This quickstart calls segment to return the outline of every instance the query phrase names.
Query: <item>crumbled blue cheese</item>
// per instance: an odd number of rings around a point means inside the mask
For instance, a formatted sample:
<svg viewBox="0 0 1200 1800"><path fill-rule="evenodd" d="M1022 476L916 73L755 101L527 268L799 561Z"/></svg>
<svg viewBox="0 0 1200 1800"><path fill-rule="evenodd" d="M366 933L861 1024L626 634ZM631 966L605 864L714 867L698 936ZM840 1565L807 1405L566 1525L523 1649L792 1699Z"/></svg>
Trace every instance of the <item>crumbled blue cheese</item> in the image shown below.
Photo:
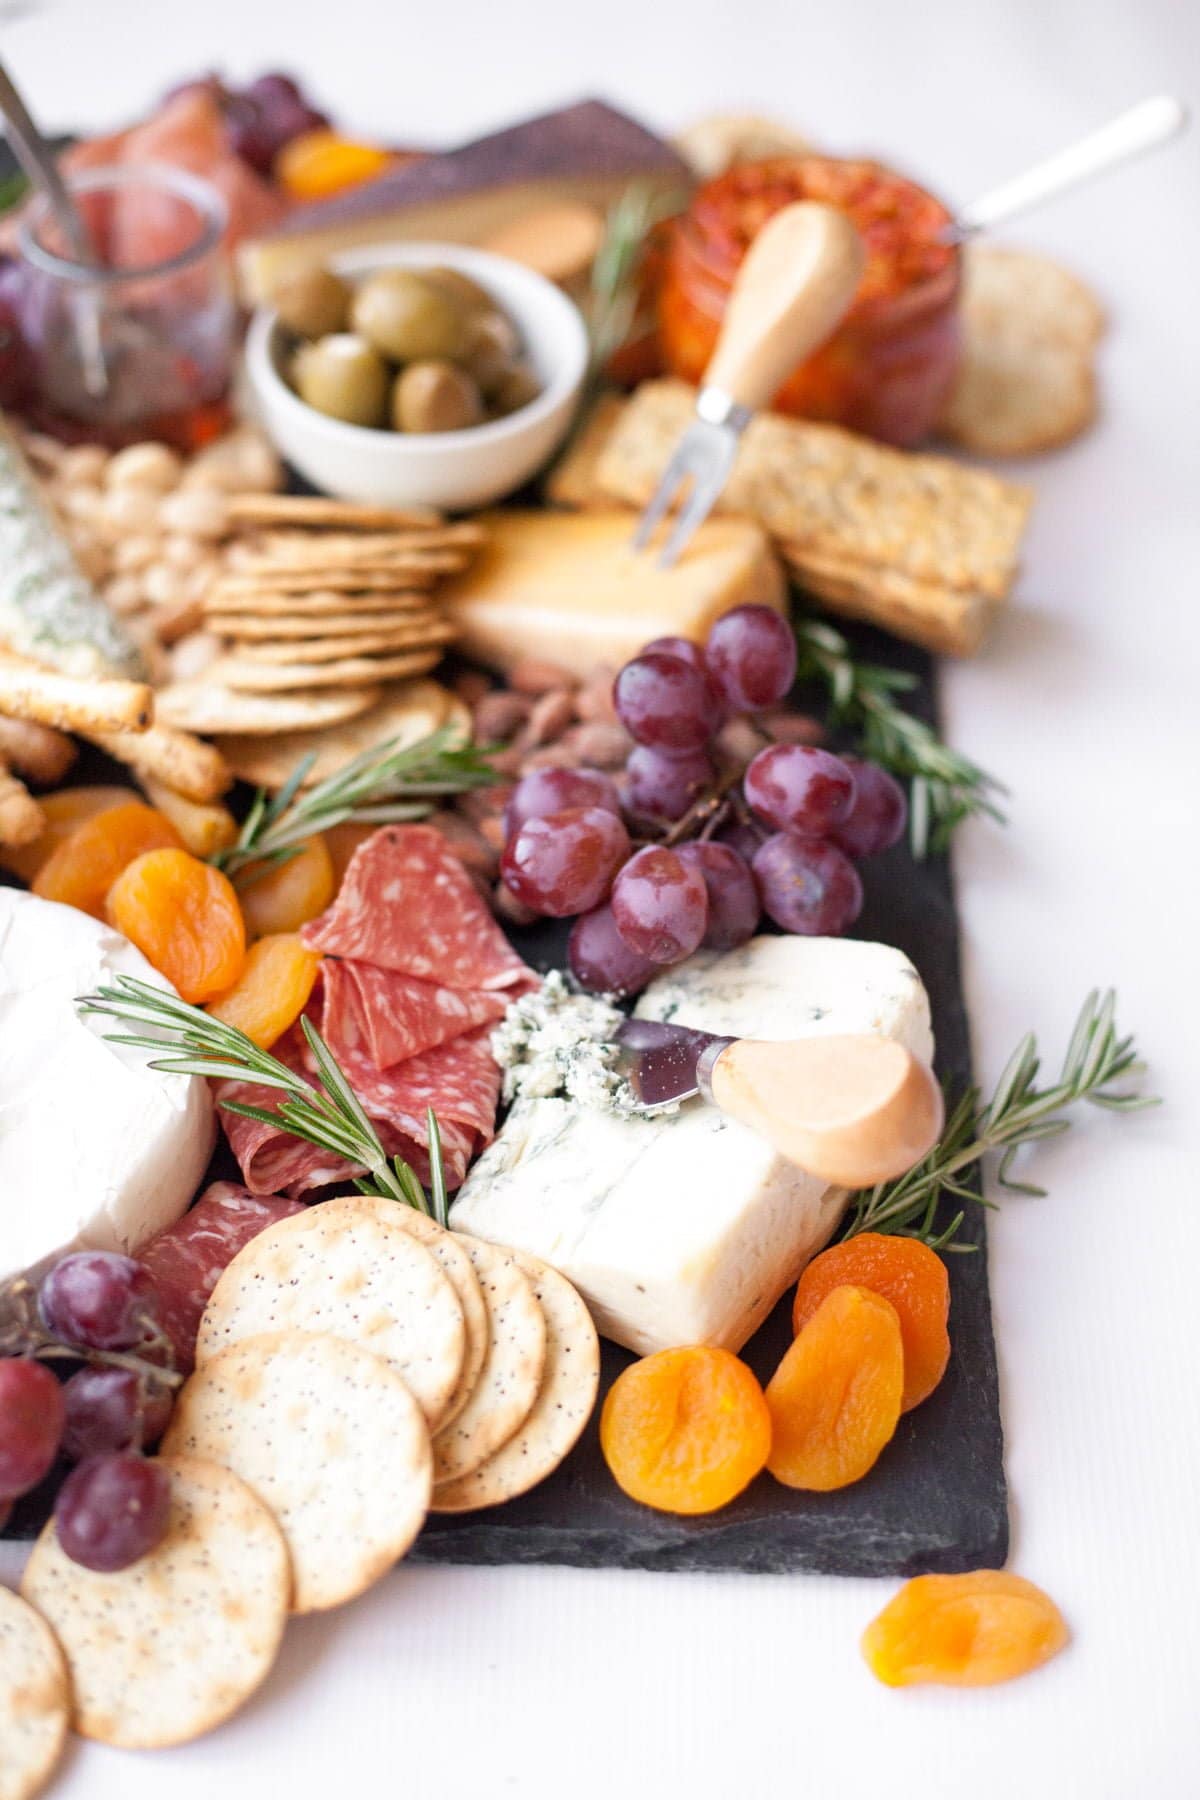
<svg viewBox="0 0 1200 1800"><path fill-rule="evenodd" d="M111 675L136 677L143 672L139 653L77 566L67 541L57 528L18 444L0 419L0 642L16 653L43 662L64 673L82 677Z"/></svg>
<svg viewBox="0 0 1200 1800"><path fill-rule="evenodd" d="M632 1086L614 1067L617 1051L613 1039L624 1015L606 999L572 992L560 970L547 973L540 988L513 1003L492 1037L493 1054L503 1070L503 1099L510 1103L520 1098L567 1098L594 1109L608 1111L626 1117L639 1110Z"/></svg>

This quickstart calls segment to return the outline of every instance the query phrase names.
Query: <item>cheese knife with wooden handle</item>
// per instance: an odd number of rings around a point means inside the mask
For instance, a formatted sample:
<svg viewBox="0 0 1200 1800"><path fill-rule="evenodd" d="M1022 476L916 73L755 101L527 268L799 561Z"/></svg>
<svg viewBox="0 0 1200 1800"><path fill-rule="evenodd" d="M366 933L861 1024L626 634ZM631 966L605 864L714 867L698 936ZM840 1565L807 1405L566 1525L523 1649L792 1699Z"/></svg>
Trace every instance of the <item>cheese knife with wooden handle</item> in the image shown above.
<svg viewBox="0 0 1200 1800"><path fill-rule="evenodd" d="M731 1038L648 1020L630 1019L617 1031L617 1069L629 1079L641 1110L651 1114L698 1095L768 1140L783 1157L832 1185L861 1189L899 1176L919 1162L935 1144L943 1124L943 1095L929 1067L896 1041L872 1035L817 1036L784 1042Z"/></svg>

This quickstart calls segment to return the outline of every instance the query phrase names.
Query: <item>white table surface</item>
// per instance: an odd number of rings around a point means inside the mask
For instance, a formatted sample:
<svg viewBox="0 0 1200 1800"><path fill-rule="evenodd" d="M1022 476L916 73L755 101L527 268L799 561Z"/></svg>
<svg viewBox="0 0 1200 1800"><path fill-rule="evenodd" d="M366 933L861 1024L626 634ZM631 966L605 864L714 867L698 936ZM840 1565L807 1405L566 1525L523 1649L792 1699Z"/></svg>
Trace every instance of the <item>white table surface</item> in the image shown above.
<svg viewBox="0 0 1200 1800"><path fill-rule="evenodd" d="M1140 1122L1097 1116L1039 1159L1051 1198L1006 1201L993 1226L993 1291L1013 1513L1013 1567L1049 1588L1072 1624L1073 1647L1032 1679L978 1694L877 1687L856 1650L860 1631L894 1589L892 1582L501 1569L402 1569L349 1609L294 1624L265 1691L229 1727L168 1757L77 1748L54 1791L66 1800L177 1800L281 1792L296 1800L375 1791L434 1799L652 1794L693 1800L784 1791L826 1796L1036 1796L1172 1800L1200 1792L1197 1297L1196 1017L1195 895L1200 644L1197 406L1200 390L1200 136L1012 229L1012 240L1053 251L1093 280L1112 304L1113 330L1103 354L1105 420L1084 443L1027 468L1039 496L1020 593L983 656L945 678L949 735L1012 786L1011 827L964 830L956 852L976 1057L987 1079L1030 1025L1055 1055L1088 987L1115 983L1168 1104ZM596 10L532 0L411 7L371 0L60 0L6 26L0 49L50 127L99 127L136 111L172 79L218 64L241 76L274 66L298 68L337 116L395 140L447 141L585 92L606 94L666 128L711 108L774 108L832 148L881 150L962 200L1150 91L1176 88L1200 102L1200 12L1186 0L844 0L830 9L788 0L686 6L683 0L612 0Z"/></svg>

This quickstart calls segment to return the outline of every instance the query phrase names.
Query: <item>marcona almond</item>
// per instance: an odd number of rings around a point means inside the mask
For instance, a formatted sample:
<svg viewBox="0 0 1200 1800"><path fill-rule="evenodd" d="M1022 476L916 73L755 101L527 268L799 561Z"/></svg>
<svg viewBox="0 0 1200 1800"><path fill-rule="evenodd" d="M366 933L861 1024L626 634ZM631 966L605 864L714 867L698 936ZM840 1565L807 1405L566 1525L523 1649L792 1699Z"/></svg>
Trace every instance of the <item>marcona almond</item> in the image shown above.
<svg viewBox="0 0 1200 1800"><path fill-rule="evenodd" d="M113 545L109 553L113 568L119 573L132 573L148 568L156 559L159 553L159 542L157 538L148 534L133 534L122 538Z"/></svg>
<svg viewBox="0 0 1200 1800"><path fill-rule="evenodd" d="M476 743L503 742L513 736L526 722L532 709L532 703L527 697L499 690L485 694L475 711L474 732Z"/></svg>
<svg viewBox="0 0 1200 1800"><path fill-rule="evenodd" d="M560 688L543 694L535 701L528 720L518 739L521 746L538 747L555 742L573 721L575 711L572 696L568 690Z"/></svg>
<svg viewBox="0 0 1200 1800"><path fill-rule="evenodd" d="M185 490L167 496L159 510L159 522L164 530L195 538L216 539L225 535L229 528L228 510L224 496L220 493L201 489Z"/></svg>
<svg viewBox="0 0 1200 1800"><path fill-rule="evenodd" d="M104 472L105 485L111 490L133 488L159 494L169 492L177 486L183 467L180 457L166 445L155 442L144 442L123 448L111 457Z"/></svg>
<svg viewBox="0 0 1200 1800"><path fill-rule="evenodd" d="M568 671L550 661L543 661L532 658L526 658L517 662L509 672L508 683L512 690L535 698L555 690L570 688L578 685L575 677Z"/></svg>

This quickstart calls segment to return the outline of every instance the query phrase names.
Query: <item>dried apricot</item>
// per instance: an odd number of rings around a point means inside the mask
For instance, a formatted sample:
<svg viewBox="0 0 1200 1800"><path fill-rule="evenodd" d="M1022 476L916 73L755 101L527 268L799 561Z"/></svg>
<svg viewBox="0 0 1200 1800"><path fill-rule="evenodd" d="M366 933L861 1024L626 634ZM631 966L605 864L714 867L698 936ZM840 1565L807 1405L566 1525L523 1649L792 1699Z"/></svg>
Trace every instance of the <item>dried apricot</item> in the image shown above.
<svg viewBox="0 0 1200 1800"><path fill-rule="evenodd" d="M197 1003L226 992L239 977L246 957L245 928L236 893L225 875L181 849L154 849L133 860L116 879L108 895L107 914L112 924L131 940L186 1001Z"/></svg>
<svg viewBox="0 0 1200 1800"><path fill-rule="evenodd" d="M1006 1571L986 1569L962 1574L921 1576L907 1582L864 1632L862 1652L875 1677L891 1687L927 1683L955 1686L983 1686L1001 1683L1033 1670L1057 1654L1069 1640L1069 1631L1055 1603L1033 1583Z"/></svg>
<svg viewBox="0 0 1200 1800"><path fill-rule="evenodd" d="M348 820L325 831L323 835L333 863L336 888L340 888L347 867L355 851L380 828L376 825L360 823L354 820Z"/></svg>
<svg viewBox="0 0 1200 1800"><path fill-rule="evenodd" d="M180 848L183 840L168 819L141 801L130 800L83 820L54 850L38 872L32 884L34 893L45 899L70 905L103 919L106 898L115 880L134 859L159 848Z"/></svg>
<svg viewBox="0 0 1200 1800"><path fill-rule="evenodd" d="M896 1431L903 1387L903 1347L898 1315L890 1301L864 1288L843 1284L828 1295L794 1341L764 1393L772 1422L772 1447L767 1466L779 1481L794 1488L828 1492L864 1477Z"/></svg>
<svg viewBox="0 0 1200 1800"><path fill-rule="evenodd" d="M0 845L0 865L30 885L51 855L79 825L103 812L136 799L132 789L115 786L65 787L38 799L46 822L45 827L34 843L20 847Z"/></svg>
<svg viewBox="0 0 1200 1800"><path fill-rule="evenodd" d="M763 1468L771 1446L771 1422L760 1385L748 1367L729 1351L709 1346L688 1346L655 1353L631 1365L617 1378L606 1398L600 1424L601 1447L611 1472L622 1490L641 1503L672 1513L699 1514L714 1511L734 1499Z"/></svg>
<svg viewBox="0 0 1200 1800"><path fill-rule="evenodd" d="M307 948L297 934L275 934L260 939L249 948L242 971L232 986L209 1003L207 1011L224 1022L238 1028L260 1047L268 1050L299 1016L311 994L321 959L320 954Z"/></svg>
<svg viewBox="0 0 1200 1800"><path fill-rule="evenodd" d="M294 932L325 911L333 899L336 887L332 861L323 837L319 834L306 840L294 856L273 866L250 864L238 877L238 892L249 938Z"/></svg>
<svg viewBox="0 0 1200 1800"><path fill-rule="evenodd" d="M923 1401L939 1385L951 1351L947 1327L950 1295L945 1263L931 1248L915 1239L866 1232L838 1243L817 1256L803 1272L796 1293L793 1311L793 1329L799 1333L826 1296L838 1285L850 1284L865 1288L890 1300L899 1317L904 1353L904 1385L901 1408L905 1412Z"/></svg>

